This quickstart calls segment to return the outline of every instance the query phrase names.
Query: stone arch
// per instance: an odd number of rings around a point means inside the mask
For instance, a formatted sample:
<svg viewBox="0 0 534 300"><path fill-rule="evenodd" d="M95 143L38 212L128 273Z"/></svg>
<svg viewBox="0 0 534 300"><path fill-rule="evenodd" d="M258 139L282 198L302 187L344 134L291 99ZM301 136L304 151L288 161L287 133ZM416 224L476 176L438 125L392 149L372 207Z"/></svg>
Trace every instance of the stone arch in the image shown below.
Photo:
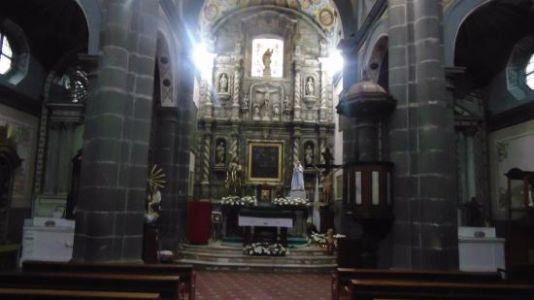
<svg viewBox="0 0 534 300"><path fill-rule="evenodd" d="M170 25L165 21L159 23L156 54L156 63L158 67L160 82L159 86L161 94L161 107L177 107L177 89L179 81L179 75L177 71L178 61L178 44L172 33Z"/></svg>
<svg viewBox="0 0 534 300"><path fill-rule="evenodd" d="M88 32L88 40L87 53L90 55L97 55L99 51L100 37L100 30L102 15L102 13L97 0L75 0L85 16L85 20L87 24Z"/></svg>
<svg viewBox="0 0 534 300"><path fill-rule="evenodd" d="M377 36L377 37L373 42L368 48L367 56L364 61L364 64L362 68L362 73L363 71L362 77L367 77L363 79L370 80L377 83L383 87L384 89L388 89L388 64L388 34L382 34Z"/></svg>
<svg viewBox="0 0 534 300"><path fill-rule="evenodd" d="M478 9L494 0L478 0L464 1L456 0L455 2L450 4L445 12L443 21L444 35L444 39L443 43L444 47L444 66L455 66L455 54L457 37L461 27L465 20L474 12Z"/></svg>

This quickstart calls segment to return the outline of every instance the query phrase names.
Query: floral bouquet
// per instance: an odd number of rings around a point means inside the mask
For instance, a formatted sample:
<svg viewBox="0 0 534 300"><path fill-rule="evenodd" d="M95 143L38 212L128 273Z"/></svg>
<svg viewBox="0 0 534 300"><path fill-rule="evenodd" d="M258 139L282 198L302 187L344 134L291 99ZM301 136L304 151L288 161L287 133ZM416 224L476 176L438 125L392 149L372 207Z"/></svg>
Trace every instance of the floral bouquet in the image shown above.
<svg viewBox="0 0 534 300"><path fill-rule="evenodd" d="M279 243L256 242L248 245L244 246L243 253L250 256L285 256L288 251L284 246Z"/></svg>
<svg viewBox="0 0 534 300"><path fill-rule="evenodd" d="M295 197L288 197L290 198L282 197L278 197L280 198L275 198L272 203L275 205L284 206L308 206L311 204L306 199Z"/></svg>
<svg viewBox="0 0 534 300"><path fill-rule="evenodd" d="M225 196L227 197L222 197L221 202L221 204L225 205L236 206L254 206L257 204L257 200L255 196L246 196L242 197L236 196Z"/></svg>

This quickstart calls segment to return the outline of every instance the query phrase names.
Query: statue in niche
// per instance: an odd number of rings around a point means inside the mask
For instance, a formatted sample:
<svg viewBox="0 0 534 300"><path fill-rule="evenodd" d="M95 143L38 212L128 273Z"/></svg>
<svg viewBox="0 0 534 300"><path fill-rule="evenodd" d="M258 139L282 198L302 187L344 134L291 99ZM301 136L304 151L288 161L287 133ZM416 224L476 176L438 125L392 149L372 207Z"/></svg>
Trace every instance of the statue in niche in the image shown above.
<svg viewBox="0 0 534 300"><path fill-rule="evenodd" d="M254 104L253 109L253 114L254 112L253 118L256 119L260 118L260 108L258 104Z"/></svg>
<svg viewBox="0 0 534 300"><path fill-rule="evenodd" d="M314 96L315 92L314 80L313 77L308 77L306 82L305 89L305 95L308 96Z"/></svg>
<svg viewBox="0 0 534 300"><path fill-rule="evenodd" d="M222 140L220 140L216 147L215 160L216 165L224 165L225 161L226 147L225 142Z"/></svg>
<svg viewBox="0 0 534 300"><path fill-rule="evenodd" d="M306 146L305 153L305 164L308 165L312 165L314 160L313 153L313 148L311 144L309 144Z"/></svg>
<svg viewBox="0 0 534 300"><path fill-rule="evenodd" d="M280 116L280 105L279 103L275 103L274 105L273 103L273 115L276 119L277 118Z"/></svg>
<svg viewBox="0 0 534 300"><path fill-rule="evenodd" d="M87 99L88 91L88 86L89 82L87 74L79 64L73 68L70 68L63 77L62 80L65 89L69 93L69 97L72 103L78 103L83 102Z"/></svg>
<svg viewBox="0 0 534 300"><path fill-rule="evenodd" d="M291 110L289 99L289 96L285 96L283 103L283 108L284 112L288 113L288 112L292 111Z"/></svg>
<svg viewBox="0 0 534 300"><path fill-rule="evenodd" d="M262 59L264 67L264 76L270 76L271 74L271 58L273 53L273 49L267 49L264 53L262 57Z"/></svg>
<svg viewBox="0 0 534 300"><path fill-rule="evenodd" d="M244 110L248 110L249 103L249 99L248 96L245 96L242 101L242 105L241 109Z"/></svg>
<svg viewBox="0 0 534 300"><path fill-rule="evenodd" d="M228 76L224 73L220 75L218 85L218 92L221 93L228 93Z"/></svg>

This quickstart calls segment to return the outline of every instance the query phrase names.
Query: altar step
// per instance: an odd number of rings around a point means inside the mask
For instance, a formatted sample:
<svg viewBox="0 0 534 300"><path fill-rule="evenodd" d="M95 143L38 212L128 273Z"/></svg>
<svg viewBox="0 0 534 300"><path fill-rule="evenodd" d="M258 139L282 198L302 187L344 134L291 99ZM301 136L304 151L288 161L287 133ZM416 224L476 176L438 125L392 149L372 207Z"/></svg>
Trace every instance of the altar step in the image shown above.
<svg viewBox="0 0 534 300"><path fill-rule="evenodd" d="M326 255L325 250L319 247L305 245L289 248L289 253L281 257L257 256L250 256L242 254L242 247L226 245L216 242L209 245L192 245L186 244L181 246L178 253L178 262L183 263L192 264L197 268L209 270L230 270L253 271L269 271L292 272L332 272L336 267L336 258L332 255Z"/></svg>

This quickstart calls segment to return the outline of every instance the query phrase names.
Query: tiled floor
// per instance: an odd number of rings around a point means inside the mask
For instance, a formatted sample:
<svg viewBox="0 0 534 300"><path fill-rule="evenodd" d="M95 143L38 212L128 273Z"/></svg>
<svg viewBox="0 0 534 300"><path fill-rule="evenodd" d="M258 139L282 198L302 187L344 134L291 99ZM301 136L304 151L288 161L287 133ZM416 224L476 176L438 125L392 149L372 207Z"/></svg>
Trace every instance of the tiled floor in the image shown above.
<svg viewBox="0 0 534 300"><path fill-rule="evenodd" d="M227 300L271 300L269 299L298 300L302 299L311 300L319 300L330 299L330 274L279 273L259 273L237 272L219 272L197 271L196 300L216 300L220 299Z"/></svg>

